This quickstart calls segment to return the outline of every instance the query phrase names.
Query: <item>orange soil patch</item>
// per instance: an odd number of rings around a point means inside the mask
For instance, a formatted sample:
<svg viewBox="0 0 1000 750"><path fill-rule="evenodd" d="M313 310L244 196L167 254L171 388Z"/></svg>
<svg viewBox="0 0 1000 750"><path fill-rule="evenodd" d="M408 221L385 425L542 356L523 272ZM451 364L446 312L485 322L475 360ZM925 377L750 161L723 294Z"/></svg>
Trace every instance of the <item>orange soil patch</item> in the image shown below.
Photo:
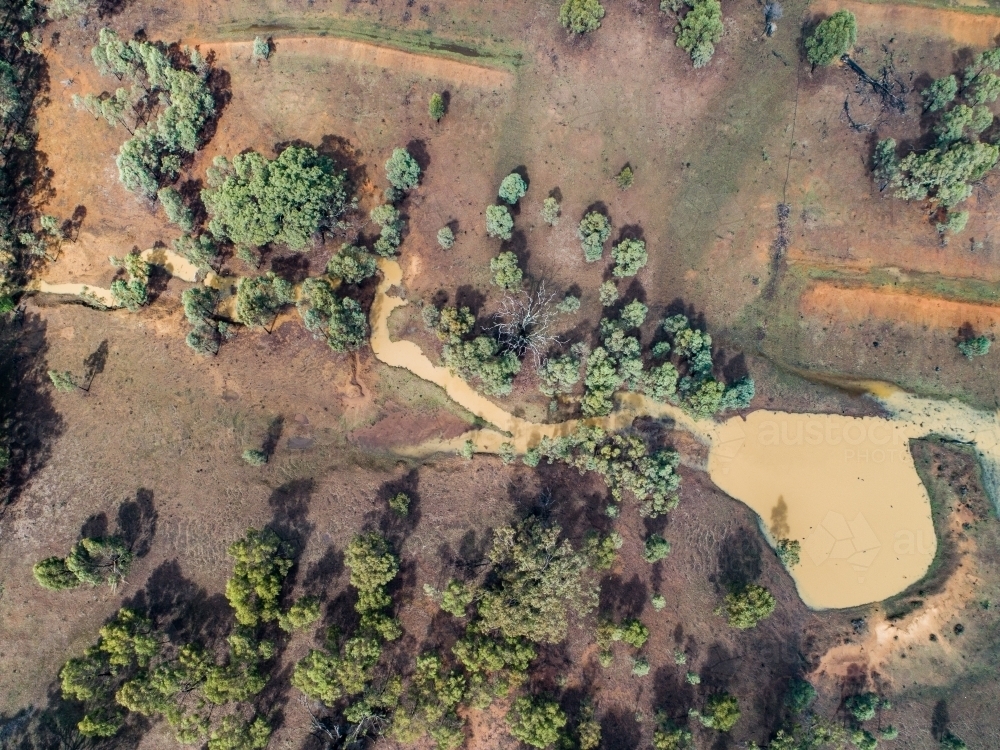
<svg viewBox="0 0 1000 750"><path fill-rule="evenodd" d="M859 28L886 27L896 32L915 32L952 40L975 47L991 47L1000 32L1000 17L957 10L921 7L909 5L877 4L855 1L821 0L809 8L814 15L830 15L838 10L845 9L854 13L857 18Z"/></svg>
<svg viewBox="0 0 1000 750"><path fill-rule="evenodd" d="M976 331L997 327L1000 322L1000 307L954 301L937 298L877 289L849 289L826 283L818 283L809 287L800 298L800 311L806 315L829 318L831 322L835 321L854 320L858 321L873 318L912 323L940 329L957 329L969 323Z"/></svg>
<svg viewBox="0 0 1000 750"><path fill-rule="evenodd" d="M508 72L470 63L466 63L428 55L421 55L391 48L353 40L330 37L293 37L275 39L277 54L291 54L317 57L327 61L365 65L392 71L404 70L411 74L485 88L503 88L513 84L513 75ZM194 43L215 50L218 62L225 68L227 63L250 60L253 41L239 41L227 42L198 40Z"/></svg>

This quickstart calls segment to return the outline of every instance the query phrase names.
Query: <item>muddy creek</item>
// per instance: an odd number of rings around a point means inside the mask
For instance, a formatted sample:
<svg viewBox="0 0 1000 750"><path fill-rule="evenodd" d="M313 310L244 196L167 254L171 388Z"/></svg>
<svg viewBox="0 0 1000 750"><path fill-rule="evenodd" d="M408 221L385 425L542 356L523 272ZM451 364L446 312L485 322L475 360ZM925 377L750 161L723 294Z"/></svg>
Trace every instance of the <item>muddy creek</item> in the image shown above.
<svg viewBox="0 0 1000 750"><path fill-rule="evenodd" d="M789 570L805 604L817 609L850 607L886 599L920 580L932 562L937 548L928 495L917 474L908 441L934 434L976 445L990 497L995 502L1000 457L1000 427L996 414L982 413L960 403L917 398L882 382L869 384L870 395L888 410L890 418L757 411L722 422L695 420L674 405L658 403L638 394L619 394L616 410L608 417L583 421L612 430L627 428L637 416L666 417L710 447L706 471L719 488L754 509L771 544L784 537L801 544L801 561ZM407 451L412 456L457 450L470 439L478 452L496 452L502 443L510 441L521 454L546 436L557 437L573 432L580 420L543 425L518 418L483 396L447 368L433 364L415 342L391 340L388 325L392 311L409 303L404 298L389 296L389 290L403 282L399 263L384 259L379 261L382 276L371 312L371 345L376 357L387 365L403 368L443 388L451 399L497 429L476 429L450 441L430 441Z"/></svg>

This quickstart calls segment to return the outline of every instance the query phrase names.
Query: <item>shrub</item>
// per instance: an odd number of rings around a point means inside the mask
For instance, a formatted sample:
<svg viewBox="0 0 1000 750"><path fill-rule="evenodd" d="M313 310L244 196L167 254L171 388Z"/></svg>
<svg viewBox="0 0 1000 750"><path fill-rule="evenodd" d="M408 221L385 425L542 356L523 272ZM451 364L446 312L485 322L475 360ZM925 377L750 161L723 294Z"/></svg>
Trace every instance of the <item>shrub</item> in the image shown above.
<svg viewBox="0 0 1000 750"><path fill-rule="evenodd" d="M409 514L410 498L405 492L400 492L390 497L388 502L390 509L398 516L405 517Z"/></svg>
<svg viewBox="0 0 1000 750"><path fill-rule="evenodd" d="M961 233L965 229L970 216L969 211L960 211L958 212L949 212L945 222L937 223L936 227L939 234L944 234L947 232L954 234Z"/></svg>
<svg viewBox="0 0 1000 750"><path fill-rule="evenodd" d="M524 743L536 748L547 748L559 742L562 735L562 730L567 722L566 716L555 701L539 696L522 696L515 701L507 716L507 723L513 736Z"/></svg>
<svg viewBox="0 0 1000 750"><path fill-rule="evenodd" d="M257 61L264 61L268 60L271 54L270 41L260 36L256 36L253 42L252 55L252 60Z"/></svg>
<svg viewBox="0 0 1000 750"><path fill-rule="evenodd" d="M493 283L503 289L514 290L521 288L523 274L518 265L517 255L511 251L506 251L491 260L490 267L493 274Z"/></svg>
<svg viewBox="0 0 1000 750"><path fill-rule="evenodd" d="M960 738L948 731L944 734L939 743L942 750L967 750L967 744Z"/></svg>
<svg viewBox="0 0 1000 750"><path fill-rule="evenodd" d="M604 214L594 211L586 214L581 221L577 231L582 243L586 262L594 262L601 259L604 243L610 235L611 227L610 221Z"/></svg>
<svg viewBox="0 0 1000 750"><path fill-rule="evenodd" d="M724 30L719 0L684 0L690 9L679 21L673 30L677 34L676 45L689 54L696 69L709 64L715 50L714 46L721 38Z"/></svg>
<svg viewBox="0 0 1000 750"><path fill-rule="evenodd" d="M700 675L696 673L691 671L687 671L685 677L686 682L691 685L697 685L701 684L701 680Z"/></svg>
<svg viewBox="0 0 1000 750"><path fill-rule="evenodd" d="M375 258L364 249L344 243L340 249L327 263L326 270L328 274L340 279L344 284L357 284L375 275L377 271L377 263Z"/></svg>
<svg viewBox="0 0 1000 750"><path fill-rule="evenodd" d="M721 732L727 732L734 727L741 715L737 698L724 692L712 695L707 699L704 709L700 712L699 719L703 725Z"/></svg>
<svg viewBox="0 0 1000 750"><path fill-rule="evenodd" d="M599 300L602 306L608 307L615 304L619 297L617 287L614 281L609 280L602 283L599 289Z"/></svg>
<svg viewBox="0 0 1000 750"><path fill-rule="evenodd" d="M437 234L437 242L441 248L447 250L453 247L455 240L454 234L450 227L446 226L440 229Z"/></svg>
<svg viewBox="0 0 1000 750"><path fill-rule="evenodd" d="M551 398L560 393L570 393L580 380L580 370L582 363L579 349L574 347L568 354L556 357L550 357L544 360L538 369L539 383L539 390L545 395Z"/></svg>
<svg viewBox="0 0 1000 750"><path fill-rule="evenodd" d="M615 178L616 183L621 190L626 190L632 186L634 181L634 173L632 169L629 165L625 165Z"/></svg>
<svg viewBox="0 0 1000 750"><path fill-rule="evenodd" d="M521 175L513 171L503 179L499 188L498 194L500 198L510 205L514 205L526 194L527 186Z"/></svg>
<svg viewBox="0 0 1000 750"><path fill-rule="evenodd" d="M957 347L966 358L970 360L976 357L988 355L991 345L990 339L982 335L981 336L973 337L958 342Z"/></svg>
<svg viewBox="0 0 1000 750"><path fill-rule="evenodd" d="M498 451L498 455L502 462L506 465L513 463L516 459L517 455L515 447L513 443L508 441L500 444Z"/></svg>
<svg viewBox="0 0 1000 750"><path fill-rule="evenodd" d="M650 563L654 563L665 558L670 553L670 546L669 542L659 535L654 533L647 537L644 543L643 558Z"/></svg>
<svg viewBox="0 0 1000 750"><path fill-rule="evenodd" d="M817 696L815 688L807 681L799 679L794 679L790 684L784 700L785 704L793 714L800 714L808 708L815 700Z"/></svg>
<svg viewBox="0 0 1000 750"><path fill-rule="evenodd" d="M124 268L126 272L126 280L117 279L110 284L110 291L116 303L134 312L148 303L148 281L151 268L149 264L141 258L140 253L132 252L121 258L113 256L109 258L111 265L120 268Z"/></svg>
<svg viewBox="0 0 1000 750"><path fill-rule="evenodd" d="M687 657L686 653L680 650L675 650L673 654L675 664L680 665L684 665L687 661Z"/></svg>
<svg viewBox="0 0 1000 750"><path fill-rule="evenodd" d="M33 566L33 574L37 582L46 589L57 591L78 587L82 582L68 567L64 558L56 557L49 557L40 561Z"/></svg>
<svg viewBox="0 0 1000 750"><path fill-rule="evenodd" d="M256 467L265 465L268 461L268 457L265 451L257 449L247 449L242 454L242 458L248 465Z"/></svg>
<svg viewBox="0 0 1000 750"><path fill-rule="evenodd" d="M884 740L889 741L896 740L899 736L899 729L890 724L880 730L879 737Z"/></svg>
<svg viewBox="0 0 1000 750"><path fill-rule="evenodd" d="M560 23L573 34L581 34L593 31L600 27L601 21L605 14L605 10L598 0L566 0L560 8L559 17Z"/></svg>
<svg viewBox="0 0 1000 750"><path fill-rule="evenodd" d="M727 594L722 605L716 610L716 614L724 614L727 618L729 626L738 629L750 629L756 626L759 622L772 614L776 605L776 601L771 593L765 588L756 584L750 584Z"/></svg>
<svg viewBox="0 0 1000 750"><path fill-rule="evenodd" d="M429 97L428 112L429 116L436 121L438 121L443 117L446 112L446 106L444 98L440 93L435 92Z"/></svg>
<svg viewBox="0 0 1000 750"><path fill-rule="evenodd" d="M405 148L395 148L385 166L387 178L391 185L398 190L403 192L418 186L421 170L417 162Z"/></svg>
<svg viewBox="0 0 1000 750"><path fill-rule="evenodd" d="M163 187L157 193L158 200L163 207L168 221L175 224L183 231L188 233L194 229L194 214L184 203L178 191L171 187Z"/></svg>
<svg viewBox="0 0 1000 750"><path fill-rule="evenodd" d="M857 721L862 722L874 719L880 704L879 696L875 693L868 692L860 694L854 695L848 697L845 702L845 706L850 713Z"/></svg>
<svg viewBox="0 0 1000 750"><path fill-rule="evenodd" d="M498 238L505 241L511 238L514 224L513 220L506 206L498 205L487 206L486 213L486 230L489 237Z"/></svg>
<svg viewBox="0 0 1000 750"><path fill-rule="evenodd" d="M791 568L799 564L800 560L801 544L796 540L783 538L778 540L775 547L776 553L779 559L786 568Z"/></svg>
<svg viewBox="0 0 1000 750"><path fill-rule="evenodd" d="M237 290L235 311L237 320L247 326L265 327L272 322L281 308L293 301L293 289L290 283L270 272L262 276L240 278L237 284Z"/></svg>
<svg viewBox="0 0 1000 750"><path fill-rule="evenodd" d="M626 239L614 246L611 252L615 265L612 272L615 277L628 277L633 276L646 265L648 258L645 242L637 239Z"/></svg>
<svg viewBox="0 0 1000 750"><path fill-rule="evenodd" d="M666 605L666 601L665 597L661 594L654 594L651 599L651 603L654 609L659 612L663 610Z"/></svg>
<svg viewBox="0 0 1000 750"><path fill-rule="evenodd" d="M302 284L300 298L297 304L297 308L305 326L315 337L324 339L333 351L340 353L360 349L367 341L367 319L364 311L358 303L349 297L337 298L331 286L327 281L317 278L309 278Z"/></svg>
<svg viewBox="0 0 1000 750"><path fill-rule="evenodd" d="M857 38L857 25L855 16L849 11L841 10L819 23L812 33L805 41L808 61L814 65L829 65L851 50L856 42Z"/></svg>
<svg viewBox="0 0 1000 750"><path fill-rule="evenodd" d="M957 79L953 74L948 77L934 80L929 87L921 92L924 102L924 110L930 112L934 112L943 109L955 99L959 89Z"/></svg>
<svg viewBox="0 0 1000 750"><path fill-rule="evenodd" d="M644 657L635 657L632 661L632 674L636 676L645 676L649 674L650 670L649 660Z"/></svg>
<svg viewBox="0 0 1000 750"><path fill-rule="evenodd" d="M209 234L200 234L196 236L185 234L173 241L174 250L204 271L208 270L217 256L217 246Z"/></svg>
<svg viewBox="0 0 1000 750"><path fill-rule="evenodd" d="M400 213L390 202L375 207L370 213L370 219L381 227L380 237L374 243L374 251L383 257L393 257L402 240L402 232L405 227L405 223L401 217Z"/></svg>
<svg viewBox="0 0 1000 750"><path fill-rule="evenodd" d="M609 570L613 565L617 556L617 551L623 546L623 538L616 532L612 532L607 536L603 537L595 530L591 530L585 535L583 549L584 553L589 557L589 566L595 570Z"/></svg>
<svg viewBox="0 0 1000 750"><path fill-rule="evenodd" d="M103 538L83 538L72 548L65 561L66 566L81 582L96 586L107 584L114 590L127 576L134 556L121 538L112 536Z"/></svg>
<svg viewBox="0 0 1000 750"><path fill-rule="evenodd" d="M542 206L541 213L544 222L550 226L554 226L558 223L558 219L560 214L560 205L558 201L555 197L550 196L544 199Z"/></svg>
<svg viewBox="0 0 1000 750"><path fill-rule="evenodd" d="M561 301L556 305L556 309L559 313L570 314L577 312L580 308L580 301L579 297L573 295L567 294L562 301Z"/></svg>
<svg viewBox="0 0 1000 750"><path fill-rule="evenodd" d="M499 342L487 336L479 336L471 341L446 344L442 352L442 358L445 364L466 380L479 379L484 393L488 395L508 395L512 389L512 381L521 368L521 363L515 355L509 352L501 353Z"/></svg>
<svg viewBox="0 0 1000 750"><path fill-rule="evenodd" d="M298 251L305 250L317 232L333 224L348 207L347 175L336 169L332 160L310 147L292 147L283 150L276 159L270 160L253 151L235 156L231 162L222 156L217 156L208 172L208 187L200 193L210 216L209 229L216 238L229 240L237 245L256 247L278 242Z"/></svg>
<svg viewBox="0 0 1000 750"><path fill-rule="evenodd" d="M48 377L58 392L71 392L78 387L75 378L71 372L67 371L62 371L48 370Z"/></svg>
<svg viewBox="0 0 1000 750"><path fill-rule="evenodd" d="M632 646L639 650L647 641L649 637L649 631L647 627L637 619L630 619L622 622L618 629L614 640L620 640Z"/></svg>

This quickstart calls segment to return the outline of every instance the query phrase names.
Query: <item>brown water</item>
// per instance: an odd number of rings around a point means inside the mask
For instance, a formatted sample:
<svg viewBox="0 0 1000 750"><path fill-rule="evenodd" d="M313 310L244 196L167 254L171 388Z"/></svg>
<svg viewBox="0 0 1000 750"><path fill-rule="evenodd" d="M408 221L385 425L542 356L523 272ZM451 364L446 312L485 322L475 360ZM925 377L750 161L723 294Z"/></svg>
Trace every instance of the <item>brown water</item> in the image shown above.
<svg viewBox="0 0 1000 750"><path fill-rule="evenodd" d="M608 417L584 421L611 430L624 429L638 416L666 417L710 446L707 472L719 487L756 511L771 544L781 537L800 541L802 561L790 570L804 603L816 609L849 607L885 599L907 588L925 575L937 549L928 495L916 472L908 446L910 440L935 433L976 445L993 502L1000 463L1000 426L996 415L979 412L959 403L919 399L883 382L865 383L866 390L894 416L887 418L758 411L720 423L694 419L673 405L658 403L638 394L618 394L616 411ZM387 324L393 310L409 303L403 298L387 296L390 289L402 282L402 270L396 261L380 260L381 280L371 312L371 344L376 357L389 366L401 367L441 387L457 403L496 428L475 430L449 441L431 441L409 449L408 455L422 456L441 451L456 451L470 439L478 452L496 452L502 443L511 441L521 454L547 436L556 437L571 433L580 420L541 425L516 417L482 395L447 368L434 365L413 341L392 341Z"/></svg>

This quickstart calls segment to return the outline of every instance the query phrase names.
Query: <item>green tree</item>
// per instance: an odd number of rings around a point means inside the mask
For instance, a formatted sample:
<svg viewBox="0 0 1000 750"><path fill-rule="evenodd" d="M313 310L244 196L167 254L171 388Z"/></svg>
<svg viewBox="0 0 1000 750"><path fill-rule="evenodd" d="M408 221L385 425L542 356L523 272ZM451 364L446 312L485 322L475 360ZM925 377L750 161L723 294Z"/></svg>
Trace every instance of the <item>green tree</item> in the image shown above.
<svg viewBox="0 0 1000 750"><path fill-rule="evenodd" d="M258 449L248 449L243 451L242 458L244 462L251 466L258 467L265 465L268 461L267 453Z"/></svg>
<svg viewBox="0 0 1000 750"><path fill-rule="evenodd" d="M36 580L41 586L47 589L57 591L78 587L82 581L68 568L64 558L53 556L40 561L33 566L33 573Z"/></svg>
<svg viewBox="0 0 1000 750"><path fill-rule="evenodd" d="M410 498L405 492L399 492L389 498L388 503L391 510L399 517L405 517L409 514Z"/></svg>
<svg viewBox="0 0 1000 750"><path fill-rule="evenodd" d="M50 380L57 391L65 393L71 392L79 387L76 382L75 376L69 371L61 371L49 370L48 375Z"/></svg>
<svg viewBox="0 0 1000 750"><path fill-rule="evenodd" d="M493 337L479 336L472 340L446 344L442 351L442 361L465 380L479 380L484 393L497 396L507 395L511 392L513 379L521 369L521 363L515 353L501 350L501 346Z"/></svg>
<svg viewBox="0 0 1000 750"><path fill-rule="evenodd" d="M593 262L600 260L603 250L603 244L610 235L611 225L607 216L598 212L594 211L586 214L581 221L578 230L578 235L581 240L586 262Z"/></svg>
<svg viewBox="0 0 1000 750"><path fill-rule="evenodd" d="M271 727L262 717L256 717L250 722L244 722L238 716L224 716L218 727L212 731L207 744L208 750L263 750L267 747L271 734Z"/></svg>
<svg viewBox="0 0 1000 750"><path fill-rule="evenodd" d="M938 223L936 227L940 234L950 233L953 234L961 233L965 229L970 216L969 211L960 211L956 212L948 212L946 222Z"/></svg>
<svg viewBox="0 0 1000 750"><path fill-rule="evenodd" d="M544 222L550 226L555 226L558 222L560 211L560 205L558 201L555 197L550 196L545 198L542 205L541 214Z"/></svg>
<svg viewBox="0 0 1000 750"><path fill-rule="evenodd" d="M286 612L279 615L278 623L282 630L289 632L307 627L317 621L320 616L320 601L317 597L305 596L293 603Z"/></svg>
<svg viewBox="0 0 1000 750"><path fill-rule="evenodd" d="M243 538L231 544L227 551L234 560L234 571L227 583L225 593L239 623L246 626L255 626L262 622L276 621L281 613L279 603L282 586L294 562L290 545L269 529L258 530L250 528Z"/></svg>
<svg viewBox="0 0 1000 750"><path fill-rule="evenodd" d="M601 21L605 15L605 10L598 0L566 0L560 8L559 17L560 23L573 34L581 34L594 31L600 27Z"/></svg>
<svg viewBox="0 0 1000 750"><path fill-rule="evenodd" d="M857 38L857 25L855 15L849 11L840 10L818 24L805 42L807 60L814 65L829 65L851 50L855 45Z"/></svg>
<svg viewBox="0 0 1000 750"><path fill-rule="evenodd" d="M983 335L967 338L958 342L957 347L962 354L968 359L971 360L977 357L988 355L991 347L991 343L990 339Z"/></svg>
<svg viewBox="0 0 1000 750"><path fill-rule="evenodd" d="M445 250L451 249L453 247L455 240L454 234L451 228L447 226L443 226L437 233L437 240L440 247Z"/></svg>
<svg viewBox="0 0 1000 750"><path fill-rule="evenodd" d="M717 614L724 614L727 618L730 627L743 630L755 627L759 622L772 614L776 605L776 601L772 594L765 588L756 584L750 584L727 594L722 605L716 610Z"/></svg>
<svg viewBox="0 0 1000 750"><path fill-rule="evenodd" d="M568 354L550 357L544 360L538 369L539 388L542 393L551 398L560 393L570 393L580 380L581 376L580 372L582 364L582 350L578 347L573 347Z"/></svg>
<svg viewBox="0 0 1000 750"><path fill-rule="evenodd" d="M724 31L720 0L684 0L690 9L679 21L673 30L677 36L676 45L689 54L696 69L706 66L714 55L715 45L721 38Z"/></svg>
<svg viewBox="0 0 1000 750"><path fill-rule="evenodd" d="M947 731L941 739L939 744L942 750L967 750L967 744L962 739L948 731Z"/></svg>
<svg viewBox="0 0 1000 750"><path fill-rule="evenodd" d="M615 182L621 190L627 190L634 184L634 172L630 165L626 164L615 178Z"/></svg>
<svg viewBox="0 0 1000 750"><path fill-rule="evenodd" d="M493 283L502 289L509 290L518 290L522 284L523 274L519 266L516 254L511 251L504 251L490 261L490 267L493 274Z"/></svg>
<svg viewBox="0 0 1000 750"><path fill-rule="evenodd" d="M644 543L643 556L646 561L650 563L655 563L665 558L670 553L670 546L669 542L659 535L654 533L649 535Z"/></svg>
<svg viewBox="0 0 1000 750"><path fill-rule="evenodd" d="M370 213L370 219L381 227L380 237L374 243L374 251L383 257L393 257L402 240L402 233L405 227L405 222L402 218L400 213L390 202L375 207Z"/></svg>
<svg viewBox="0 0 1000 750"><path fill-rule="evenodd" d="M443 96L439 93L435 92L430 96L428 108L429 116L436 121L438 121L443 117L446 112L446 106Z"/></svg>
<svg viewBox="0 0 1000 750"><path fill-rule="evenodd" d="M120 259L112 255L109 259L110 263L117 268L124 268L126 272L126 279L115 279L110 286L110 291L116 303L134 312L148 303L148 283L150 271L150 265L142 259L139 253L133 251Z"/></svg>
<svg viewBox="0 0 1000 750"><path fill-rule="evenodd" d="M467 307L458 308L454 307L443 307L439 310L431 305L425 305L423 312L424 321L428 328L434 331L439 340L444 343L457 344L461 342L463 338L473 330L476 322L475 317Z"/></svg>
<svg viewBox="0 0 1000 750"><path fill-rule="evenodd" d="M421 169L416 161L405 148L396 147L393 151L391 156L385 165L387 179L395 189L404 192L418 186Z"/></svg>
<svg viewBox="0 0 1000 750"><path fill-rule="evenodd" d="M947 77L934 80L928 88L923 90L921 94L924 100L924 110L930 112L935 112L943 109L949 105L955 98L958 92L958 82L954 74Z"/></svg>
<svg viewBox="0 0 1000 750"><path fill-rule="evenodd" d="M800 560L801 544L796 540L783 538L776 541L775 550L779 559L786 568L791 568L799 564Z"/></svg>
<svg viewBox="0 0 1000 750"><path fill-rule="evenodd" d="M113 590L128 576L134 556L121 538L112 536L103 538L83 538L72 548L65 561L66 567L82 582L97 586L107 583Z"/></svg>
<svg viewBox="0 0 1000 750"><path fill-rule="evenodd" d="M255 277L241 277L237 283L237 289L235 311L237 320L245 325L252 327L265 327L273 322L282 307L292 302L294 294L292 285L272 272Z"/></svg>
<svg viewBox="0 0 1000 750"><path fill-rule="evenodd" d="M807 681L799 679L794 679L790 684L784 700L785 704L793 714L801 714L814 702L817 696L815 688Z"/></svg>
<svg viewBox="0 0 1000 750"><path fill-rule="evenodd" d="M653 741L653 746L654 750L684 750L691 746L692 738L691 732L685 729L676 727L668 721L665 721L654 730Z"/></svg>
<svg viewBox="0 0 1000 750"><path fill-rule="evenodd" d="M645 242L637 239L626 239L612 247L611 255L615 263L612 273L616 278L633 276L646 265L648 258Z"/></svg>
<svg viewBox="0 0 1000 750"><path fill-rule="evenodd" d="M197 235L185 234L183 236L174 240L173 245L175 251L196 265L199 269L206 271L210 269L218 254L217 245L209 234L201 234Z"/></svg>
<svg viewBox="0 0 1000 750"><path fill-rule="evenodd" d="M336 254L331 257L326 266L327 274L340 279L344 284L358 284L375 275L377 271L377 263L375 257L362 248L351 245L344 244Z"/></svg>
<svg viewBox="0 0 1000 750"><path fill-rule="evenodd" d="M179 192L174 187L166 187L158 189L157 196L160 203L163 207L168 220L176 225L187 234L194 230L194 215L191 209L185 205Z"/></svg>
<svg viewBox="0 0 1000 750"><path fill-rule="evenodd" d="M558 643L566 637L570 610L583 616L596 606L596 585L586 576L587 556L574 550L568 540L559 541L560 526L547 526L537 517L531 516L515 524L502 527L496 531L489 556L496 579L496 584L482 593L477 611L485 629L497 631L507 638L523 637L537 642Z"/></svg>
<svg viewBox="0 0 1000 750"><path fill-rule="evenodd" d="M556 702L542 696L521 696L514 703L507 716L507 721L511 734L519 740L535 748L547 748L559 742L563 735L563 729L567 722L567 717Z"/></svg>
<svg viewBox="0 0 1000 750"><path fill-rule="evenodd" d="M332 225L348 207L347 175L336 169L331 159L318 153L313 148L292 146L281 152L275 160L269 160L253 151L235 156L231 162L222 156L217 156L208 172L208 187L200 194L210 216L209 229L217 239L226 239L240 246L260 247L272 243L282 244L299 251L305 250L316 233Z"/></svg>
<svg viewBox="0 0 1000 750"><path fill-rule="evenodd" d="M728 732L734 727L741 715L737 698L724 692L711 695L706 701L705 706L700 713L699 720L705 726L721 732Z"/></svg>
<svg viewBox="0 0 1000 750"><path fill-rule="evenodd" d="M510 205L514 205L526 194L527 186L521 175L515 172L513 172L504 178L500 185L498 193L500 198Z"/></svg>
<svg viewBox="0 0 1000 750"><path fill-rule="evenodd" d="M588 565L595 570L610 570L617 557L617 552L623 545L623 540L620 534L613 531L606 536L602 536L595 530L591 530L585 535L583 549L588 559Z"/></svg>
<svg viewBox="0 0 1000 750"><path fill-rule="evenodd" d="M513 220L506 206L500 205L491 205L486 208L486 229L488 236L498 238L505 241L511 238L514 224Z"/></svg>
<svg viewBox="0 0 1000 750"><path fill-rule="evenodd" d="M859 722L867 721L875 718L877 711L880 706L880 701L879 696L875 693L868 692L860 694L854 695L848 697L845 702L845 706L852 716Z"/></svg>
<svg viewBox="0 0 1000 750"><path fill-rule="evenodd" d="M602 306L607 307L614 305L618 301L619 297L618 291L615 282L611 280L607 280L600 285L599 290L599 300Z"/></svg>

